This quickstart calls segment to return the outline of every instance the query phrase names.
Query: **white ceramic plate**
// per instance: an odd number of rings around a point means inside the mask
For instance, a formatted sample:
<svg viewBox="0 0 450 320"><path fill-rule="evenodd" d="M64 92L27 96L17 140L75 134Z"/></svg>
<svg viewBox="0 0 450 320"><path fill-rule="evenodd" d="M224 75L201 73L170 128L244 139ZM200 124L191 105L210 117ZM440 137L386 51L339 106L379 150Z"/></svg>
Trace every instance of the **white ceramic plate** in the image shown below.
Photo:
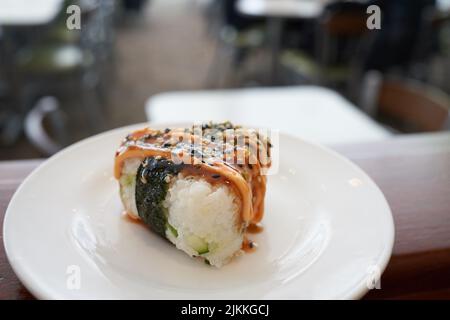
<svg viewBox="0 0 450 320"><path fill-rule="evenodd" d="M4 241L8 258L15 272L26 287L38 298L51 299L308 299L356 299L366 293L371 280L383 271L390 257L394 238L394 228L391 213L384 196L368 176L352 163L332 151L287 135L281 135L279 143L280 159L279 173L269 178L266 200L265 231L253 237L259 245L258 251L240 257L221 269L216 269L189 257L146 229L123 218L117 183L112 174L114 152L123 137L136 126L114 130L82 141L58 153L39 167L23 182L10 202L4 222Z"/></svg>

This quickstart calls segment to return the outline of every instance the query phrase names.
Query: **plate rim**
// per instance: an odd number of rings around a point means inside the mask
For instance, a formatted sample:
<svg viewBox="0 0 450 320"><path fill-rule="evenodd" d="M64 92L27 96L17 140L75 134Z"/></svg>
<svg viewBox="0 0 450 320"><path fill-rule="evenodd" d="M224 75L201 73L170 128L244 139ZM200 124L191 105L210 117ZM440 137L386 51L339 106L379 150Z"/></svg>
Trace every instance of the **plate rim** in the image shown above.
<svg viewBox="0 0 450 320"><path fill-rule="evenodd" d="M12 215L10 208L24 187L39 171L48 166L59 158L63 154L82 145L102 138L120 131L131 130L134 128L149 126L164 127L187 126L187 122L142 122L112 129L99 133L76 142L59 151L44 161L31 172L20 184L9 201L4 217L3 224L3 244L7 260L16 276L20 281L35 298L44 300L55 299L66 299L51 295L52 291L49 288L43 287L41 283L34 281L32 273L28 272L24 266L18 260L13 259L14 255L12 251L8 234L9 216ZM358 172L368 180L379 194L387 209L388 219L386 226L386 243L384 250L380 253L376 264L380 269L380 274L383 274L390 260L395 242L395 225L390 205L382 191L369 174L348 158L327 146L279 130L280 134L284 135L291 139L296 140L318 149L344 162ZM362 298L370 289L363 281L349 290L345 296L338 298L344 300L356 300ZM246 124L241 125L246 126Z"/></svg>

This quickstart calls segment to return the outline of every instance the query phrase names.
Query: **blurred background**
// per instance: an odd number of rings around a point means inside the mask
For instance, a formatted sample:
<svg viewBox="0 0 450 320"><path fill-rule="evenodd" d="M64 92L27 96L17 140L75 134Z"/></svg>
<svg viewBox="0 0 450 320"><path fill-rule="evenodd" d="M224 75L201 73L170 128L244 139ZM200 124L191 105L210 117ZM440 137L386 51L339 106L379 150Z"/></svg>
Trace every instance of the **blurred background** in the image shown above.
<svg viewBox="0 0 450 320"><path fill-rule="evenodd" d="M0 0L0 160L45 157L82 138L113 128L147 121L158 122L216 120L229 120L248 124L273 127L323 143L331 145L388 139L394 135L448 130L450 126L450 0L400 0L358 1L312 0ZM68 28L68 20L75 13L67 9L76 4L80 10L80 29ZM376 8L380 8L380 29L368 29L368 18L376 19ZM376 5L375 11L367 12L370 5Z"/></svg>

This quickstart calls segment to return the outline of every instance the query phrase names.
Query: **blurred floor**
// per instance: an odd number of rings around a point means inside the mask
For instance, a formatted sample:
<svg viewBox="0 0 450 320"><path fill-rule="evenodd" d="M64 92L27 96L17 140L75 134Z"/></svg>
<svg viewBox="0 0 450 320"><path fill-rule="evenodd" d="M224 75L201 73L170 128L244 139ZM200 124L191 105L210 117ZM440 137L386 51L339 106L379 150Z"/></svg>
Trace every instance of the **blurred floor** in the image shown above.
<svg viewBox="0 0 450 320"><path fill-rule="evenodd" d="M194 0L150 0L144 11L139 15L127 17L119 26L117 31L115 76L112 80L107 105L104 109L107 113L107 125L108 129L146 121L144 110L145 101L153 94L165 91L202 89L206 87L206 75L211 62L214 43L207 37L202 16L199 8ZM42 157L23 137L14 147L0 148L0 160ZM75 132L74 135L79 137L83 134Z"/></svg>
<svg viewBox="0 0 450 320"><path fill-rule="evenodd" d="M213 43L208 41L200 11L193 0L152 0L146 9L143 17L127 21L118 33L117 50L118 54L117 67L117 81L114 86L114 90L111 95L111 126L116 126L145 121L144 110L144 104L150 95L160 92L172 90L178 90L201 89L205 87L206 75L212 56Z"/></svg>

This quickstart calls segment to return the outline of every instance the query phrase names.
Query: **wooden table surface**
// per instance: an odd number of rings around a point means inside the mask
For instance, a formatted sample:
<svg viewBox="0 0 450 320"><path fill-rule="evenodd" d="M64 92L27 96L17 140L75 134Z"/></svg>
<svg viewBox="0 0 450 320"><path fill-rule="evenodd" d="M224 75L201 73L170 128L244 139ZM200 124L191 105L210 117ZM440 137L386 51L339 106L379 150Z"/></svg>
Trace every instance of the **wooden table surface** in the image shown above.
<svg viewBox="0 0 450 320"><path fill-rule="evenodd" d="M338 146L334 148L355 162L372 177L384 193L392 209L396 230L396 237L393 256L381 280L381 290L373 290L364 298L369 299L407 299L428 298L450 299L450 133L437 133L433 134L414 135L391 139L383 142L355 145ZM5 211L9 200L20 183L30 172L40 164L41 160L19 161L0 162L0 211L1 231ZM0 299L30 299L33 298L15 276L6 258L3 245L0 245Z"/></svg>

